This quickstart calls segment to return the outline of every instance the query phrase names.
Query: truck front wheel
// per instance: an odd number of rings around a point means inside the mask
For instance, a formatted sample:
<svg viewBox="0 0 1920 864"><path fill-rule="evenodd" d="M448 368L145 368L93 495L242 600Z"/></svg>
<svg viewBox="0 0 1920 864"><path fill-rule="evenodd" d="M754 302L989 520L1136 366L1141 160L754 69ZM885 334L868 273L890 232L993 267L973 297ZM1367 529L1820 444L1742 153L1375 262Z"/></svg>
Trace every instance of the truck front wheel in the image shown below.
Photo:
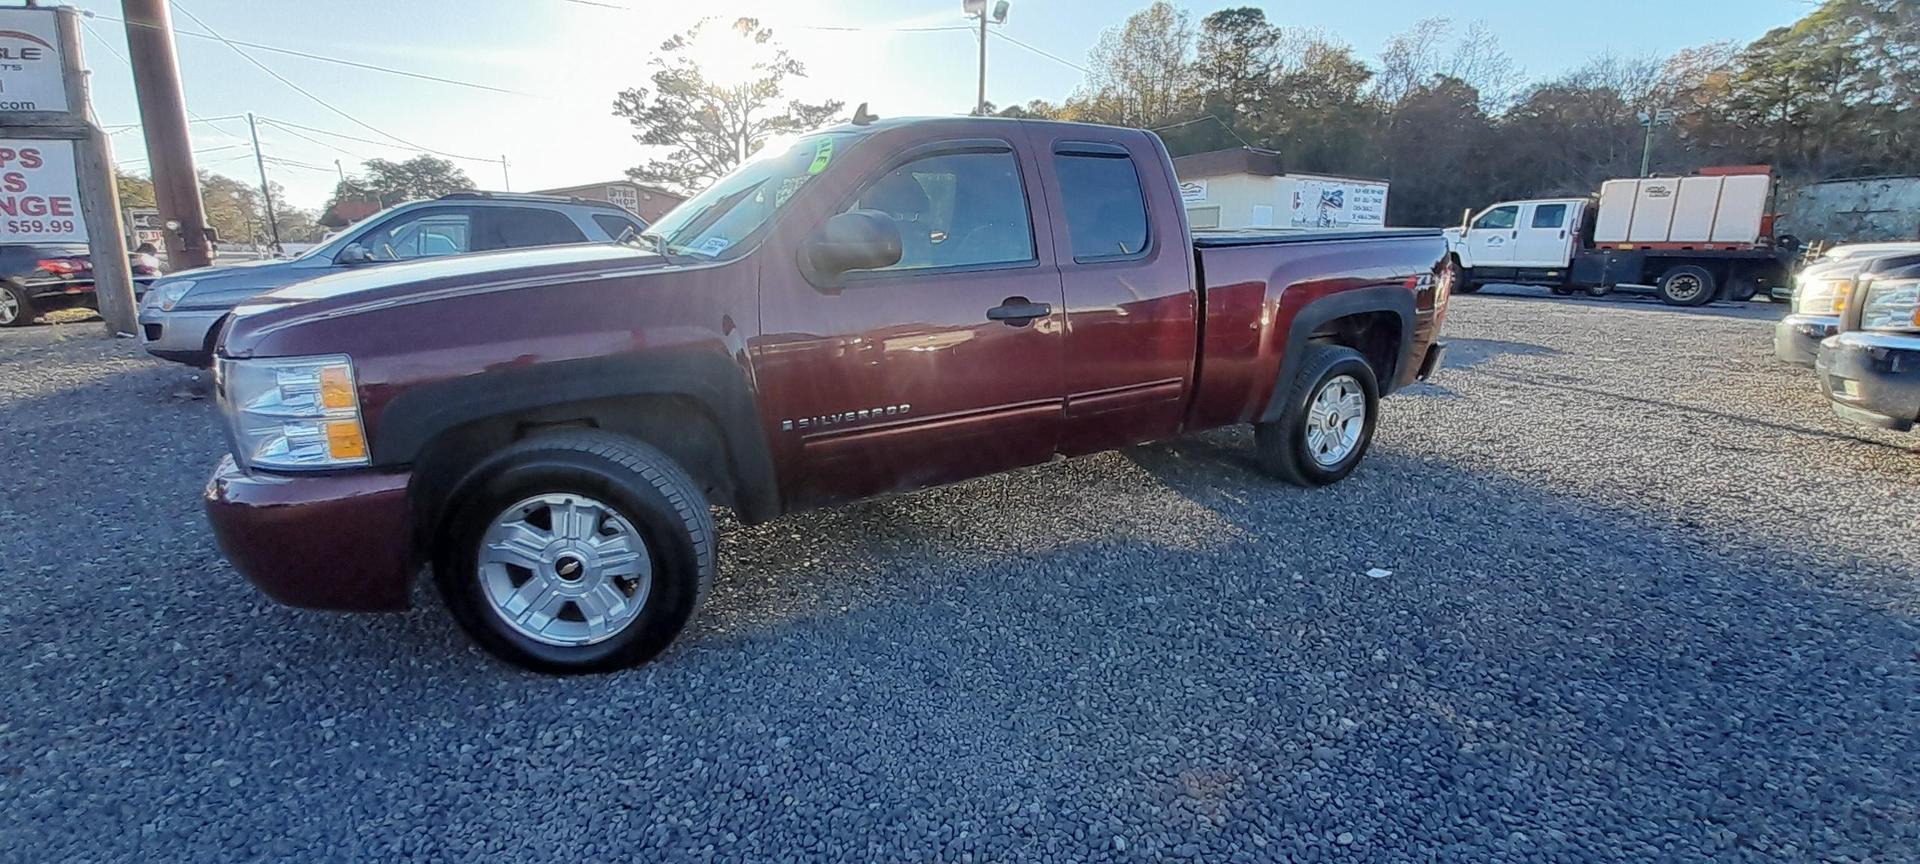
<svg viewBox="0 0 1920 864"><path fill-rule="evenodd" d="M1659 299L1670 305L1696 307L1705 305L1713 300L1716 292L1716 281L1711 271L1696 265L1678 265L1667 270L1659 279L1656 286Z"/></svg>
<svg viewBox="0 0 1920 864"><path fill-rule="evenodd" d="M715 568L715 527L701 488L665 454L639 441L595 431L568 431L526 439L505 449L474 470L452 500L457 503L435 543L435 582L456 621L481 648L515 665L555 674L598 672L634 666L654 657L678 635L710 588Z"/></svg>
<svg viewBox="0 0 1920 864"><path fill-rule="evenodd" d="M1277 421L1255 424L1255 440L1259 463L1266 474L1291 484L1311 487L1328 485L1344 478L1356 468L1368 448L1378 419L1378 386L1374 371L1364 356L1350 347L1318 342L1307 350L1299 372L1287 393L1281 415Z"/></svg>

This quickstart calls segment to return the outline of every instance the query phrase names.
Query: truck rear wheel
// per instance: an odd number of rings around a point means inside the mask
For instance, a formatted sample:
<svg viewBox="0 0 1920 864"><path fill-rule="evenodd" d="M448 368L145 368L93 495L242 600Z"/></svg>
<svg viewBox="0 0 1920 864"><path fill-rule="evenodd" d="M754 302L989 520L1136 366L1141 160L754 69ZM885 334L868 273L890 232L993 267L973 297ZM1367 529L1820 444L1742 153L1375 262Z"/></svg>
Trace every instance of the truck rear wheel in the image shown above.
<svg viewBox="0 0 1920 864"><path fill-rule="evenodd" d="M1656 285L1658 297L1669 305L1696 307L1705 305L1713 300L1716 292L1716 282L1712 273L1705 268L1695 265L1678 265L1667 270L1659 279Z"/></svg>
<svg viewBox="0 0 1920 864"><path fill-rule="evenodd" d="M1292 485L1315 487L1338 482L1354 470L1366 453L1377 422L1379 399L1378 385L1373 369L1364 356L1350 347L1318 342L1308 349L1293 383L1286 395L1282 413L1277 421L1255 424L1255 441L1259 462L1264 472Z"/></svg>
<svg viewBox="0 0 1920 864"><path fill-rule="evenodd" d="M679 634L707 593L715 572L715 528L701 488L666 455L645 443L596 431L569 431L526 439L501 451L472 472L453 497L457 505L434 543L435 582L455 620L479 646L505 661L537 671L566 674L606 671L638 665L657 655Z"/></svg>

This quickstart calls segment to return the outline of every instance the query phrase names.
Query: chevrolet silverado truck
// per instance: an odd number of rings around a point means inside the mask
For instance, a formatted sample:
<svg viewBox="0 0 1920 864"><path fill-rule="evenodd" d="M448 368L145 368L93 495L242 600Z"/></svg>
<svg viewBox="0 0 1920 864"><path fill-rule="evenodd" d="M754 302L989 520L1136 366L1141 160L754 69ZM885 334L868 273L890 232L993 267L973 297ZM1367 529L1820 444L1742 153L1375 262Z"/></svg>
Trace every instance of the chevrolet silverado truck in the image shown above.
<svg viewBox="0 0 1920 864"><path fill-rule="evenodd" d="M456 621L481 647L510 662L555 674L623 668L652 658L683 629L715 577L715 506L753 524L793 512L1239 424L1253 425L1259 464L1280 480L1316 487L1345 478L1364 457L1379 418L1378 398L1434 372L1448 293L1445 241L1436 229L1189 234L1168 150L1150 131L990 117L875 121L864 117L766 150L626 242L487 253L339 273L269 293L239 307L217 341L216 391L231 447L206 486L205 505L217 540L236 568L274 599L297 606L350 610L405 609L413 578L425 563Z"/></svg>

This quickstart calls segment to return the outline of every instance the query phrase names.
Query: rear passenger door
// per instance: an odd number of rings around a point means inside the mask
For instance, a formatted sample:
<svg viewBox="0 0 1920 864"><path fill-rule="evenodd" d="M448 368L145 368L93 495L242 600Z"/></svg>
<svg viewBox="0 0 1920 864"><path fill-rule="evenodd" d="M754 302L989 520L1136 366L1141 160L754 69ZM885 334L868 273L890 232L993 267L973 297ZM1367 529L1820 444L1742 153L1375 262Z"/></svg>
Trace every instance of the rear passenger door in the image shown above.
<svg viewBox="0 0 1920 864"><path fill-rule="evenodd" d="M1066 133L1037 125L1032 133L1054 219L1054 255L1061 272L1066 308L1065 380L1066 401L1060 451L1069 454L1090 453L1173 436L1181 429L1197 348L1197 303L1192 250L1182 226L1180 199L1161 151L1145 133L1120 131L1098 136L1081 129Z"/></svg>
<svg viewBox="0 0 1920 864"><path fill-rule="evenodd" d="M474 212L472 252L586 242L587 238L571 218L555 210L525 207L476 207Z"/></svg>
<svg viewBox="0 0 1920 864"><path fill-rule="evenodd" d="M1571 223L1574 216L1574 206L1568 202L1542 202L1527 204L1520 218L1518 236L1514 243L1513 266L1535 268L1554 268L1568 266L1569 237Z"/></svg>

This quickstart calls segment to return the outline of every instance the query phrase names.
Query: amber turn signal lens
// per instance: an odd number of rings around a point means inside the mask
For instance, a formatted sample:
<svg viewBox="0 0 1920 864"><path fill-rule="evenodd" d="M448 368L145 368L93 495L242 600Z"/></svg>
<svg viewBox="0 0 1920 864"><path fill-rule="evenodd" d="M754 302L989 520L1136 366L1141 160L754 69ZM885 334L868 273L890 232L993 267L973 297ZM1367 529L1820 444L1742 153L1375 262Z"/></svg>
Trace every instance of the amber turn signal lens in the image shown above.
<svg viewBox="0 0 1920 864"><path fill-rule="evenodd" d="M355 402L350 373L346 366L329 366L321 369L319 376L321 403L324 409L350 409L355 407Z"/></svg>
<svg viewBox="0 0 1920 864"><path fill-rule="evenodd" d="M364 438L356 420L331 421L326 424L326 434L330 456L336 460L355 460L365 458L367 452Z"/></svg>

